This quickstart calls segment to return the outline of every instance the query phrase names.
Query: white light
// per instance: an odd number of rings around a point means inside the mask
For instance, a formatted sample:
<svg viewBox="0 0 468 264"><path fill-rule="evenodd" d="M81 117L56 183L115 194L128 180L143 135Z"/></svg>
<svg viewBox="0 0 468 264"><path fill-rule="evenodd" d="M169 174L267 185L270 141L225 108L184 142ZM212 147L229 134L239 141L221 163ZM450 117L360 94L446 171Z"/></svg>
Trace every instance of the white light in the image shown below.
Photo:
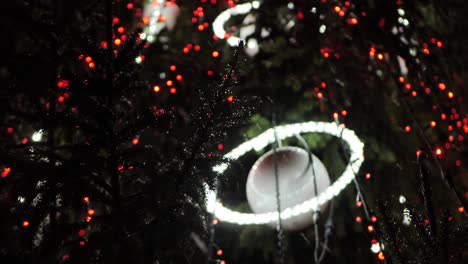
<svg viewBox="0 0 468 264"><path fill-rule="evenodd" d="M410 225L411 221L412 221L411 216L411 214L409 210L410 209L404 208L403 213L403 222L401 222L405 225Z"/></svg>
<svg viewBox="0 0 468 264"><path fill-rule="evenodd" d="M138 64L140 64L142 62L142 58L139 56L135 58L135 62Z"/></svg>
<svg viewBox="0 0 468 264"><path fill-rule="evenodd" d="M25 202L25 197L21 196L18 196L18 202L23 203Z"/></svg>
<svg viewBox="0 0 468 264"><path fill-rule="evenodd" d="M321 25L319 28L319 31L322 35L326 30L326 25Z"/></svg>
<svg viewBox="0 0 468 264"><path fill-rule="evenodd" d="M34 132L32 136L32 140L35 142L38 142L42 140L43 132L42 128L41 130Z"/></svg>
<svg viewBox="0 0 468 264"><path fill-rule="evenodd" d="M373 243L371 246L371 251L376 254L380 252L381 251L381 247L380 247L379 243Z"/></svg>
<svg viewBox="0 0 468 264"><path fill-rule="evenodd" d="M400 195L399 198L399 202L402 204L406 202L406 198L404 196Z"/></svg>
<svg viewBox="0 0 468 264"><path fill-rule="evenodd" d="M315 7L313 7L310 12L314 14L317 12L317 8Z"/></svg>
<svg viewBox="0 0 468 264"><path fill-rule="evenodd" d="M354 178L364 160L363 155L364 144L360 140L353 131L346 128L337 127L336 123L318 122L311 121L307 122L280 126L276 127L276 133L279 139L283 140L296 134L305 133L323 133L339 137L349 145L350 150L350 161L355 161L349 163L340 177L323 192L316 196L304 202L285 209L280 213L281 219L287 219L321 206L340 193ZM241 225L252 224L264 224L276 222L278 218L278 212L271 212L259 214L243 213L233 211L223 206L220 202L216 202L216 196L215 192L206 187L205 191L207 198L206 206L208 211L213 213L217 219L227 222L234 223ZM262 149L275 141L274 131L270 128L258 136L243 143L229 152L223 157L229 160L235 160L249 151ZM221 163L213 167L213 171L221 174L229 167L229 163Z"/></svg>
<svg viewBox="0 0 468 264"><path fill-rule="evenodd" d="M402 9L400 7L397 11L400 16L404 16L405 15L405 11Z"/></svg>

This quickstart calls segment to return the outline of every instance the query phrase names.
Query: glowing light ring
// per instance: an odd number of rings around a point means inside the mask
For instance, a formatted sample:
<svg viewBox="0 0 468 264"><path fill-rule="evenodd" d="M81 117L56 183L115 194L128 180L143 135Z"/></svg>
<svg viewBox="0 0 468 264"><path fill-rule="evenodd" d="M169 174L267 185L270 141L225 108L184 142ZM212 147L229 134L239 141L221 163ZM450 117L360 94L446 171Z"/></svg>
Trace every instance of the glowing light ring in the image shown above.
<svg viewBox="0 0 468 264"><path fill-rule="evenodd" d="M225 39L226 32L224 29L224 25L232 16L245 14L249 13L253 9L258 9L260 5L260 1L252 1L254 2L241 4L235 6L220 13L216 19L212 23L214 34L220 39ZM237 46L241 39L237 37L233 36L229 36L227 39L227 43L231 46Z"/></svg>
<svg viewBox="0 0 468 264"><path fill-rule="evenodd" d="M364 160L363 153L364 145L351 129L337 127L337 123L317 122L312 121L308 122L285 125L276 127L278 137L282 140L301 133L324 133L339 137L349 145L350 149L350 160L342 175L322 193L300 204L284 209L280 214L282 219L287 219L310 211L324 204L340 193L354 178ZM243 225L252 224L264 224L276 222L278 218L278 212L273 212L258 214L236 212L224 207L221 202L216 201L216 193L206 188L207 200L206 206L209 212L214 214L216 218L222 221ZM237 159L249 151L254 150L259 151L275 141L274 130L270 128L258 136L250 140L243 143L225 155L224 157L231 160ZM229 167L228 163L221 163L213 168L214 172L222 173Z"/></svg>

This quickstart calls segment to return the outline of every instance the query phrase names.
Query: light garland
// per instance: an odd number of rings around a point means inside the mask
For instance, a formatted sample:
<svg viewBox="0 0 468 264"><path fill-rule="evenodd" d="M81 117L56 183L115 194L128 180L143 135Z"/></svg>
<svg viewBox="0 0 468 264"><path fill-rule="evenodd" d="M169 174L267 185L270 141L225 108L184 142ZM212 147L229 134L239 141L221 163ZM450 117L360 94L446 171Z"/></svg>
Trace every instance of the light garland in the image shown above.
<svg viewBox="0 0 468 264"><path fill-rule="evenodd" d="M232 16L245 14L249 13L253 9L258 9L260 5L260 1L253 1L251 2L237 5L220 13L217 17L212 23L214 34L220 39L224 39L226 35L226 31L224 29L224 25ZM227 39L227 43L232 47L237 46L241 38L229 35Z"/></svg>
<svg viewBox="0 0 468 264"><path fill-rule="evenodd" d="M293 136L300 133L324 133L339 137L345 141L350 147L350 160L342 175L331 185L323 192L317 196L302 203L282 210L280 215L282 219L287 219L310 211L315 208L319 207L338 195L354 178L364 160L363 153L364 145L352 130L341 127L337 127L336 123L332 122L331 123L310 121L308 122L277 126L275 130L279 139L282 140ZM206 187L207 200L206 205L208 212L212 213L218 219L222 221L243 225L254 224L264 224L276 222L278 218L278 212L273 212L258 214L236 212L225 207L220 202L216 201L216 193ZM254 150L259 151L275 141L274 129L270 128L258 136L250 140L243 143L225 155L224 158L232 161L237 159L249 151ZM228 163L222 163L212 168L214 172L221 174L229 167Z"/></svg>

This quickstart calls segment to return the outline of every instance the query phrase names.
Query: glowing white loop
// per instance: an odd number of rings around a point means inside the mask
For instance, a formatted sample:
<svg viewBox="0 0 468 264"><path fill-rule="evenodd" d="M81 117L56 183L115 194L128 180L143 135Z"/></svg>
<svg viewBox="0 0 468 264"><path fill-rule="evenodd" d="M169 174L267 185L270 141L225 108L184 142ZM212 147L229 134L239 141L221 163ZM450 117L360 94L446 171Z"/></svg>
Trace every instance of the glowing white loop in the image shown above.
<svg viewBox="0 0 468 264"><path fill-rule="evenodd" d="M220 13L216 19L212 23L214 34L220 39L224 39L226 34L224 27L225 24L232 16L245 14L249 13L253 9L258 9L260 5L260 1L253 1L253 2L236 5L235 7L226 10ZM229 36L227 39L227 43L231 46L237 46L241 38L233 36Z"/></svg>
<svg viewBox="0 0 468 264"><path fill-rule="evenodd" d="M307 212L313 209L321 206L339 194L354 178L364 160L363 153L364 145L351 129L343 128L337 128L336 123L318 122L311 121L307 122L280 126L276 127L277 134L278 138L282 140L299 133L324 133L339 137L349 145L351 154L349 162L342 175L322 193L315 197L289 208L285 208L280 214L282 219L287 219ZM258 214L236 212L224 207L221 203L216 201L216 194L206 186L206 190L207 199L206 203L207 211L214 214L216 218L222 221L243 225L252 224L265 224L277 221L278 217L278 212L273 212ZM256 137L243 143L224 156L225 159L235 160L249 151L254 150L261 150L276 140L273 129L269 129ZM212 168L214 172L221 174L228 168L229 163L222 163Z"/></svg>

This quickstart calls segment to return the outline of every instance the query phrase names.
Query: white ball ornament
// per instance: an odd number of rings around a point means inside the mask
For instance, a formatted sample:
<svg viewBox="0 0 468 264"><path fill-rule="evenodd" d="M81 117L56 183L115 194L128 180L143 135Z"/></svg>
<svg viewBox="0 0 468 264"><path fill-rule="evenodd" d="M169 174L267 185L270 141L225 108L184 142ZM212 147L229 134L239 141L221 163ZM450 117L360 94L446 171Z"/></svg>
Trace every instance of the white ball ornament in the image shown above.
<svg viewBox="0 0 468 264"><path fill-rule="evenodd" d="M260 157L255 163L249 173L246 186L247 199L252 210L257 214L277 211L277 205L275 173L275 161L277 165L280 205L281 209L289 208L302 203L317 196L315 192L314 177L315 176L318 194L322 192L330 186L330 180L326 169L322 162L313 154L311 162L307 151L301 148L289 146L278 148L275 155L273 149ZM282 227L287 230L299 230L313 224L312 211L308 211L283 220L282 221ZM269 224L276 227L276 221Z"/></svg>

